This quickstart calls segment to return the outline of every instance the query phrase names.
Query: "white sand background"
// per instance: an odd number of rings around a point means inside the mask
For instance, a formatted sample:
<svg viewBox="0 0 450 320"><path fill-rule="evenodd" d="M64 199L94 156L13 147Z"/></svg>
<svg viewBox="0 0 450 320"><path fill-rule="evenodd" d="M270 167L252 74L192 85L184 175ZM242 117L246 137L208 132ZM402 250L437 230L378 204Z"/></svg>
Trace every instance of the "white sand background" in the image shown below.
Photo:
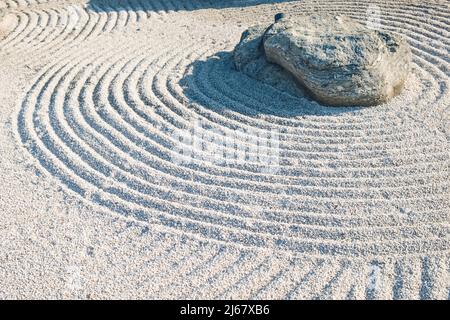
<svg viewBox="0 0 450 320"><path fill-rule="evenodd" d="M0 298L171 298L378 299L448 299L450 295L449 180L450 148L450 5L448 1L374 1L296 1L266 1L148 0L100 1L0 0L5 15L0 23ZM390 103L375 108L328 108L308 100L292 97L234 71L229 56L242 31L255 23L266 23L279 11L294 13L319 11L347 14L372 27L404 34L414 50L414 67L404 92ZM180 157L178 138L189 131L201 122L207 144L222 147L220 137L241 134L225 151L246 153L249 158L221 163L207 150L195 150L193 159ZM258 142L248 138L254 131L270 133L270 144L258 149ZM275 156L270 159L254 157L255 153Z"/></svg>

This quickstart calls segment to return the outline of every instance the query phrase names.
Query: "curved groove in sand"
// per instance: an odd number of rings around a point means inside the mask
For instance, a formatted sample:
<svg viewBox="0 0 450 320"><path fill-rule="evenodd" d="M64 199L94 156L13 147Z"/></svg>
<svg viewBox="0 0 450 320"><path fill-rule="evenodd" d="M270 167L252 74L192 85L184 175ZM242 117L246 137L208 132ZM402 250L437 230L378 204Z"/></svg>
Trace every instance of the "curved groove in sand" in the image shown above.
<svg viewBox="0 0 450 320"><path fill-rule="evenodd" d="M370 298L448 298L448 288L434 285L447 277L450 259L443 260L433 255L447 257L450 249L449 144L450 88L450 5L436 3L422 5L401 1L392 2L376 1L382 11L382 28L405 35L413 50L414 68L405 91L388 104L374 108L330 108L285 94L266 84L257 82L233 70L230 53L242 28L228 33L204 20L203 30L188 31L177 18L196 19L202 9L220 7L215 1L93 1L89 4L54 4L46 0L3 1L16 20L13 30L0 41L2 53L23 55L23 63L40 70L21 101L17 124L19 139L30 153L51 175L84 200L135 220L172 229L215 246L213 251L199 243L187 246L169 242L156 245L145 266L160 270L170 261L170 273L157 274L152 289L161 298L169 289L181 297L218 298ZM199 140L217 148L222 134L234 135L239 130L239 147L246 149L253 160L224 164L212 162L202 157L178 163L176 130L187 131L196 119L201 119L207 134ZM317 10L346 14L364 23L367 5L364 1L304 1L279 4L293 12L310 12ZM261 5L249 12L232 7L246 0L229 1L221 17L232 28L238 20L255 21L254 10L262 16L272 16L277 8ZM258 149L258 141L246 140L246 132L276 130L280 144ZM279 153L279 163L263 163L255 158L261 150ZM148 23L151 27L130 40L125 31L143 28ZM281 260L276 254L288 252L290 258ZM374 281L383 281L389 285L379 288ZM268 251L262 255L253 254L261 248Z"/></svg>
<svg viewBox="0 0 450 320"><path fill-rule="evenodd" d="M446 16L435 17L431 26L417 30L424 21L404 9L394 9L382 18L391 30L404 34L413 46L415 57L414 79L420 90L411 90L382 108L384 112L380 115L378 108L336 112L308 101L284 96L275 89L248 79L232 70L229 56L215 59L210 55L233 48L233 42L227 41L213 45L210 39L187 41L181 47L175 42L158 42L157 46L121 46L105 55L82 49L61 58L38 77L23 102L18 128L22 141L43 166L71 189L96 203L137 219L161 224L227 242L235 242L255 246L273 246L304 253L369 255L418 253L433 247L435 251L448 249L449 240L439 236L448 233L448 175L442 174L450 163L449 155L427 126L411 119L411 113L424 119L430 116L431 108L449 99L448 83L448 60L437 50L423 41L427 37L448 48L445 31L438 31ZM282 164L267 166L280 171L264 173L259 163L239 163L226 168L199 158L186 165L173 163L175 142L173 131L186 129L194 117L203 120L208 127L218 129L211 136L218 137L217 132L232 134L237 128L243 131L279 129ZM151 18L153 13L170 12L172 4L142 16L146 8L136 2L125 4L118 12L107 7L93 7L81 10L86 14L73 38L65 28L50 37L49 27L61 21L71 21L65 10L30 10L18 13L19 25L4 42L8 50L33 47L38 51L51 48L57 56L69 39L76 45L146 18ZM297 106L298 116L272 109L277 96ZM324 7L327 11L346 12L358 18L357 12L337 4ZM426 212L430 214L430 223L414 221L410 213ZM371 204L378 215L375 223L365 215ZM427 205L438 202L446 206L432 214ZM241 146L255 151L254 141L245 141ZM392 220L395 211L408 212ZM404 139L410 139L415 143L404 147ZM44 39L45 44L33 43L34 39ZM407 247L394 243L400 238ZM253 94L266 90L263 97ZM337 213L325 217L332 209ZM339 215L350 210L352 215Z"/></svg>

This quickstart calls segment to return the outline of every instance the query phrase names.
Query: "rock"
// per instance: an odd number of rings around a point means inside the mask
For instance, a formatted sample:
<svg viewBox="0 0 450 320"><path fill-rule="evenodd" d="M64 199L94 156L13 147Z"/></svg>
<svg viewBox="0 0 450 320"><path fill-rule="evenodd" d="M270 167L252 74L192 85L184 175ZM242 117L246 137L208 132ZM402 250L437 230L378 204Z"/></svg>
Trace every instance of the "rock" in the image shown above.
<svg viewBox="0 0 450 320"><path fill-rule="evenodd" d="M274 18L275 22L277 22L282 19L285 18L286 15L283 13L278 13L276 14L275 14Z"/></svg>
<svg viewBox="0 0 450 320"><path fill-rule="evenodd" d="M336 106L344 106L361 105L366 106L375 105L386 102L401 91L409 73L411 61L411 51L408 44L402 37L385 32L369 29L363 25L345 16L318 15L307 16L303 15L293 18L283 18L274 23L265 33L262 41L266 59L281 66L288 71L302 84L309 90L316 99L325 104Z"/></svg>
<svg viewBox="0 0 450 320"><path fill-rule="evenodd" d="M242 71L248 64L264 56L264 52L262 46L262 37L268 26L259 25L251 27L242 33L240 41L235 48L234 53L234 59L235 65L237 69Z"/></svg>
<svg viewBox="0 0 450 320"><path fill-rule="evenodd" d="M285 92L303 97L309 94L324 104L336 106L351 106L355 105L368 106L383 103L400 93L409 74L412 56L408 44L402 37L385 32L368 29L363 25L345 16L317 15L308 16L304 15L290 18L279 12L275 17L275 23L271 25L260 25L249 28L242 35L241 40L234 50L234 61L237 69L256 79L269 84Z"/></svg>
<svg viewBox="0 0 450 320"><path fill-rule="evenodd" d="M294 77L283 69L281 66L271 63L266 60L262 43L263 36L270 26L268 25L259 25L250 28L242 33L241 39L234 51L233 58L236 69L255 79L268 84L284 92L298 96L303 97L305 93L302 87L297 85Z"/></svg>

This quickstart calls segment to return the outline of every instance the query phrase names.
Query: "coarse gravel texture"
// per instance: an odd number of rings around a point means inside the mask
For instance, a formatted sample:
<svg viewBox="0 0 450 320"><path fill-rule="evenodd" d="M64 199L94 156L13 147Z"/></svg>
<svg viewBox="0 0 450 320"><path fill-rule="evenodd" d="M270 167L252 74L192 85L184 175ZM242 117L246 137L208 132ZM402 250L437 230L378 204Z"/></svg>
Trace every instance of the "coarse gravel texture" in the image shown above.
<svg viewBox="0 0 450 320"><path fill-rule="evenodd" d="M69 0L0 0L0 6L6 13L0 22L0 298L159 298L374 299L450 299L450 169L450 3L446 1L371 1L157 0L89 1ZM332 108L282 92L233 69L232 51L244 29L259 23L271 23L276 12L319 12L344 14L406 37L413 51L413 69L403 92L387 104L369 108ZM212 162L201 147L189 162L179 157L180 142L175 132L188 132L199 120L208 133L200 138L213 145L216 137L242 134L223 151L250 150L247 161ZM277 161L263 161L251 153L263 151L248 136L253 132L269 132L273 143L263 149Z"/></svg>

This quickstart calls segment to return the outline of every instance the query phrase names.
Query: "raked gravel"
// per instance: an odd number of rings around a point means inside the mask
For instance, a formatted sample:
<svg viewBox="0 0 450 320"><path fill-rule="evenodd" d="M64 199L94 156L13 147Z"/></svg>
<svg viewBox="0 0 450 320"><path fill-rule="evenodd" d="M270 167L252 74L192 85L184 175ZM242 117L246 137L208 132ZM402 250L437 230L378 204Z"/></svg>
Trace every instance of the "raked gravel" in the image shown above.
<svg viewBox="0 0 450 320"><path fill-rule="evenodd" d="M449 191L450 137L450 6L448 1L321 1L200 1L0 0L6 14L0 23L0 257L0 298L263 298L286 299L448 299L450 295L450 195ZM285 11L292 13L325 12L345 14L375 27L402 34L413 48L413 69L403 93L387 104L370 108L328 108L308 99L295 97L234 70L231 53L243 30L257 23L269 23L275 13ZM208 147L191 150L188 158L180 155L186 136L190 134ZM217 150L229 155L225 163L211 157ZM225 144L224 135L233 141Z"/></svg>

